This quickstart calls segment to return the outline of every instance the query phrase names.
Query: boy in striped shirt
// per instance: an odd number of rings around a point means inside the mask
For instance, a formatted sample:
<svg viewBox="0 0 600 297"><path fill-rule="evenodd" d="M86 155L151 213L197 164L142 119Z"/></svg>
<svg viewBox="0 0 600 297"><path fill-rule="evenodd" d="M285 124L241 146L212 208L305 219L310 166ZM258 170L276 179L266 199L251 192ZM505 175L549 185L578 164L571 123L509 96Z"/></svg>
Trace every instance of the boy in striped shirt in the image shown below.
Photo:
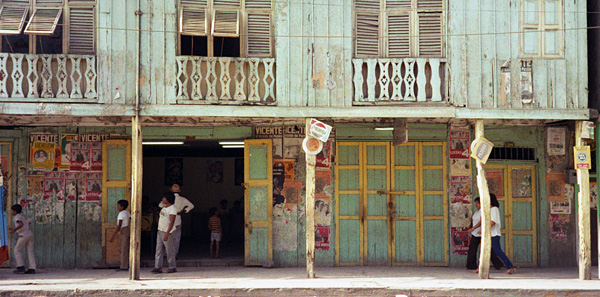
<svg viewBox="0 0 600 297"><path fill-rule="evenodd" d="M220 244L221 238L221 224L219 216L219 212L216 207L212 207L209 211L210 218L209 219L208 226L211 231L210 255L212 258L218 258ZM216 253L213 257L213 244L214 246L216 241Z"/></svg>

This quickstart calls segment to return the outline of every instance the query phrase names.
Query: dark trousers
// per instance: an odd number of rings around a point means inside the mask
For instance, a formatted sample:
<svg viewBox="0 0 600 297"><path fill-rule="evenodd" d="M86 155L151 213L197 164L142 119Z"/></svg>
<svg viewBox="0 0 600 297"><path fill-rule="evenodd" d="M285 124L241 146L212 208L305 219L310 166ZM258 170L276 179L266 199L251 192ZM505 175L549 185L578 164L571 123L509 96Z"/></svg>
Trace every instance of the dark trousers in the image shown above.
<svg viewBox="0 0 600 297"><path fill-rule="evenodd" d="M478 265L477 252L481 241L481 237L471 236L468 253L466 268L469 269L478 269ZM503 267L503 263L501 259L497 255L492 248L491 255L491 261L494 267L498 270Z"/></svg>

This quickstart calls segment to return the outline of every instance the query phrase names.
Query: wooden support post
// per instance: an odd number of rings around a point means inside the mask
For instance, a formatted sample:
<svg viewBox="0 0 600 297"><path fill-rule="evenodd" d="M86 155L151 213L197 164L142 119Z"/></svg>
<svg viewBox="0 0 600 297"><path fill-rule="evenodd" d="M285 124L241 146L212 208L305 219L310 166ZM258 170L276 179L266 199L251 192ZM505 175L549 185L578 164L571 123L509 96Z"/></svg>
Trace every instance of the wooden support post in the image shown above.
<svg viewBox="0 0 600 297"><path fill-rule="evenodd" d="M578 218L579 240L579 279L584 280L591 280L591 253L590 208L589 169L576 169L577 175L577 180L579 187L578 204ZM581 136L583 121L576 121L575 146L585 146L584 142Z"/></svg>
<svg viewBox="0 0 600 297"><path fill-rule="evenodd" d="M307 278L315 278L314 266L315 258L315 235L314 220L315 198L315 172L316 156L307 154L305 154L306 158L306 201L305 205L306 209L306 258ZM306 119L306 124L305 131L309 131L310 119Z"/></svg>
<svg viewBox="0 0 600 297"><path fill-rule="evenodd" d="M600 144L598 143L600 140L600 120L595 123L595 139L596 149L595 154L596 152L596 164L594 164L595 168L600 168ZM598 242L598 250L596 251L600 260L600 211L597 211L597 230L598 234L597 238ZM598 193L600 189L600 182L597 182L596 185L596 192ZM600 210L600 199L597 199L597 210ZM596 179L599 180L600 175L597 169L596 172ZM600 277L600 265L598 265L599 273L599 279Z"/></svg>
<svg viewBox="0 0 600 297"><path fill-rule="evenodd" d="M132 181L131 202L130 245L129 264L130 280L140 280L140 258L141 236L142 186L142 134L140 121L137 115L132 118Z"/></svg>
<svg viewBox="0 0 600 297"><path fill-rule="evenodd" d="M479 264L479 278L484 279L489 279L489 266L492 246L491 245L491 207L489 191L486 178L485 170L482 163L478 160L476 161L477 173L477 182L481 206L481 230L482 234L481 239L480 257ZM475 126L475 139L484 136L484 124L483 120L477 120Z"/></svg>

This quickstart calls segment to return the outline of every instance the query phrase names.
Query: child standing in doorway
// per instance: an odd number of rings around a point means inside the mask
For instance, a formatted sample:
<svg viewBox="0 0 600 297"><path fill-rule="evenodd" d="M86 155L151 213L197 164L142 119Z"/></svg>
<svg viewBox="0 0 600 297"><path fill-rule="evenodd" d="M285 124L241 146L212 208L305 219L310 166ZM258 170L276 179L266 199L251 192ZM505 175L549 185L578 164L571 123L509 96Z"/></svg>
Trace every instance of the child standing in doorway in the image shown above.
<svg viewBox="0 0 600 297"><path fill-rule="evenodd" d="M210 255L213 258L218 258L219 251L221 238L221 221L219 217L220 212L214 207L209 210L209 217L210 215L208 226L211 232ZM213 247L216 243L216 251L213 257Z"/></svg>
<svg viewBox="0 0 600 297"><path fill-rule="evenodd" d="M126 210L128 206L128 200L119 200L117 203L117 209L119 212L117 219L117 227L110 240L112 243L117 235L120 231L119 242L120 262L120 266L118 270L128 270L129 258L130 232L129 221L130 223L130 214L128 210Z"/></svg>
<svg viewBox="0 0 600 297"><path fill-rule="evenodd" d="M34 254L34 240L32 231L30 229L30 224L29 222L22 213L22 207L20 204L16 204L11 207L11 211L15 227L8 230L11 234L16 232L19 236L13 251L15 257L17 268L12 272L16 273L35 274L36 264ZM20 251L25 247L27 247L28 257L29 269L25 270L23 258Z"/></svg>

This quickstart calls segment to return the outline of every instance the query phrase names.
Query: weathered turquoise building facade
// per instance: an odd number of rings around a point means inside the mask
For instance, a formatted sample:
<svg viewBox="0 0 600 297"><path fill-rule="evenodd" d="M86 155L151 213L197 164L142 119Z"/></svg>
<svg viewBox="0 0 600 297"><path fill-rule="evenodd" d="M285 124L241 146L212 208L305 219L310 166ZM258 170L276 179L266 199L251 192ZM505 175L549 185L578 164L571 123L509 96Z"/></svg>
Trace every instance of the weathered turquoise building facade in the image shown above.
<svg viewBox="0 0 600 297"><path fill-rule="evenodd" d="M502 201L505 251L519 266L576 266L574 199L568 191L575 121L589 121L586 1L548 0L156 0L123 1L109 0L3 0L0 16L3 37L0 58L0 139L8 164L10 202L23 204L34 229L40 267L88 267L111 261L105 233L114 228L114 202L130 193L130 149L126 144L133 116L140 114L144 140L212 141L221 140L246 140L246 178L269 181L259 190L245 190L246 222L262 221L246 227L246 264L259 265L271 257L277 266L302 266L305 262L304 160L299 132L306 118L316 118L334 126L327 166L319 167L323 184L316 223L322 240L316 254L316 265L415 265L464 266L465 234L471 212L470 200L478 195L473 168L467 154L475 120L485 120L487 138L498 148L486 166ZM44 199L31 183L53 168L37 168L30 158L30 135L41 131L54 135L100 134L104 143L102 200L89 203L55 198ZM299 199L274 201L272 163L279 159L292 160L295 169L284 188L298 188ZM548 173L563 175L562 197L571 204L561 210L551 205L547 185ZM392 132L373 129L393 127L397 119L407 120L408 142L395 147ZM281 132L260 133L257 127L282 128ZM39 220L41 209L54 215ZM111 144L124 150L111 155ZM144 188L144 195L158 189Z"/></svg>

